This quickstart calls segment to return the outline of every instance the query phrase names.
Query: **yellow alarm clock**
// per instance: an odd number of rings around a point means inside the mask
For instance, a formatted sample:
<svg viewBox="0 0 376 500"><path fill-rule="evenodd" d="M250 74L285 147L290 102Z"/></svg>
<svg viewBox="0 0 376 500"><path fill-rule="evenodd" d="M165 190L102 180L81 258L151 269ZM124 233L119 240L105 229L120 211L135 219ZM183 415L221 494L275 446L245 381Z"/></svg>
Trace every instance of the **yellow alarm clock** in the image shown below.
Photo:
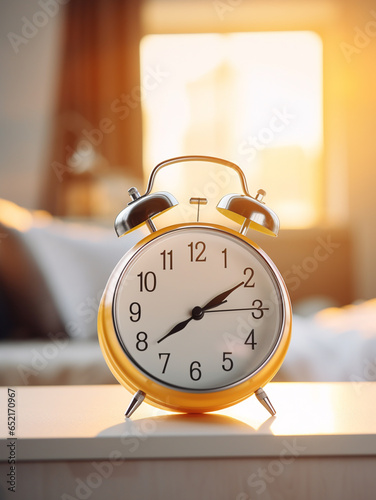
<svg viewBox="0 0 376 500"><path fill-rule="evenodd" d="M134 395L125 415L129 418L143 400L157 407L178 412L209 412L233 405L254 394L272 415L276 413L263 388L274 376L280 367L286 354L290 338L292 318L290 300L286 286L277 268L268 256L245 235L252 229L276 236L279 229L279 217L262 202L265 191L259 190L255 198L249 194L243 170L232 162L207 156L185 156L168 160L157 165L151 173L145 194L141 196L135 188L128 190L132 200L117 217L115 223L116 233L121 236L145 223L151 232L124 255L111 274L101 300L98 316L99 341L105 360L116 379ZM179 205L172 193L164 191L152 193L155 176L165 166L188 162L215 163L238 173L243 193L227 194L219 200L216 208L223 215L239 224L238 230L218 224L196 221L175 224L156 229L153 218Z"/></svg>

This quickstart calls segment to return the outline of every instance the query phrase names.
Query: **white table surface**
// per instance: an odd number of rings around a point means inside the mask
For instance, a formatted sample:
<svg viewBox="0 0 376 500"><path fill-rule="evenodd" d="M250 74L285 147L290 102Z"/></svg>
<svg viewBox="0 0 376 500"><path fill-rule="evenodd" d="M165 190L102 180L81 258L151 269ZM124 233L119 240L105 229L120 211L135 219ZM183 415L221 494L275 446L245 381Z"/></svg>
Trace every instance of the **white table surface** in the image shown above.
<svg viewBox="0 0 376 500"><path fill-rule="evenodd" d="M156 409L143 403L130 420L124 421L124 412L131 398L130 394L118 385L94 386L16 387L16 415L17 461L24 461L105 459L110 457L140 459L168 458L251 457L277 456L282 454L300 456L362 456L376 455L376 383L272 383L264 387L278 414L272 418L253 396L241 403L230 408L209 414L195 415L175 414ZM6 461L8 454L6 444L9 437L7 426L7 387L0 387L0 461Z"/></svg>

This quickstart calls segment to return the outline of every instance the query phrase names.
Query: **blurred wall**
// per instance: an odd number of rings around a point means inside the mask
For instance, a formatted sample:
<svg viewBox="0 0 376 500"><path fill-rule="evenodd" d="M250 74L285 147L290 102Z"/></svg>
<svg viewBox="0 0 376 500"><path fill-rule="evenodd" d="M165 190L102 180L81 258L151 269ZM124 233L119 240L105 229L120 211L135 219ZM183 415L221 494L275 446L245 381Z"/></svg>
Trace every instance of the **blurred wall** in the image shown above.
<svg viewBox="0 0 376 500"><path fill-rule="evenodd" d="M0 196L31 208L37 207L49 149L51 118L54 102L59 62L62 9L59 5L43 9L37 0L14 0L0 3L0 65L1 69L0 86L1 109L0 116Z"/></svg>
<svg viewBox="0 0 376 500"><path fill-rule="evenodd" d="M346 124L347 130L345 147L347 154L347 161L349 181L349 219L354 247L356 293L358 297L367 298L376 297L376 261L375 257L376 245L376 109L376 2L369 0L345 2L347 8L341 44L341 50L344 60L344 106L346 110Z"/></svg>

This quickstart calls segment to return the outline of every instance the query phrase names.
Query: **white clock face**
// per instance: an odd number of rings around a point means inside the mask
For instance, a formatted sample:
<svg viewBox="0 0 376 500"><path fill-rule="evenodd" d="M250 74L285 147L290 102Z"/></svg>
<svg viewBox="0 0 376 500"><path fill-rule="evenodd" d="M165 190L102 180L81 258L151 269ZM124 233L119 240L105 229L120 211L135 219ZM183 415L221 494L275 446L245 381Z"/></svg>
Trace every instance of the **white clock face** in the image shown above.
<svg viewBox="0 0 376 500"><path fill-rule="evenodd" d="M149 377L163 384L184 391L215 391L242 382L261 368L273 353L279 342L284 325L284 318L280 285L275 274L265 258L243 239L221 229L208 226L194 226L175 229L161 234L140 248L128 262L117 284L113 306L113 314L116 332L123 349L134 365Z"/></svg>

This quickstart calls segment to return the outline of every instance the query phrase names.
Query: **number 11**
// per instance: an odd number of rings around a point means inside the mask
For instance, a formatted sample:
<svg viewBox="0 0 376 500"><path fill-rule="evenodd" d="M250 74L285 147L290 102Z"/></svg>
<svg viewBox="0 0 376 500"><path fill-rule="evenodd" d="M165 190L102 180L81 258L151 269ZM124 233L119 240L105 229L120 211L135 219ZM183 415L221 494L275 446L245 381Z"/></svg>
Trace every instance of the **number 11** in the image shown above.
<svg viewBox="0 0 376 500"><path fill-rule="evenodd" d="M167 251L165 250L159 255L162 255L163 259L163 270L166 270L167 266L167 260L170 260L169 261L169 269L172 270L173 268L173 253L171 249L169 252L165 252ZM167 259L167 255L170 258L168 259Z"/></svg>

